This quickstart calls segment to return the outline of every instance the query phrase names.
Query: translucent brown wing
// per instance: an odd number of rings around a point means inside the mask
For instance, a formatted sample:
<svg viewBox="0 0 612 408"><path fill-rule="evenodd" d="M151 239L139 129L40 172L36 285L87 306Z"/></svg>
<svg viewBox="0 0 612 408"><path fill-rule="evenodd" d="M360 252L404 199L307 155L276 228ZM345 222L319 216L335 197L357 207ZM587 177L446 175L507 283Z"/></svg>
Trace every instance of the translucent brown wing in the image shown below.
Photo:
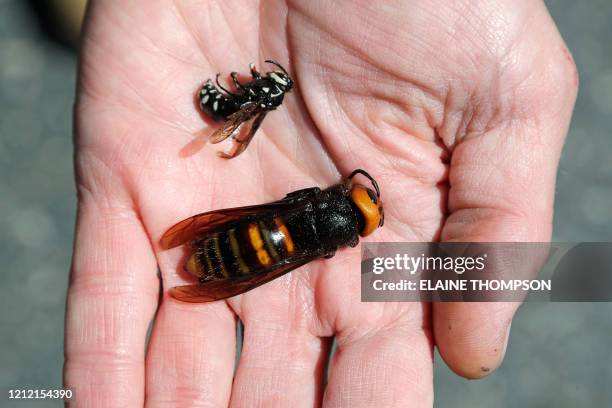
<svg viewBox="0 0 612 408"><path fill-rule="evenodd" d="M194 133L194 138L185 146L181 149L179 153L180 157L189 157L193 155L199 151L205 146L209 139L209 134L208 129L202 129Z"/></svg>
<svg viewBox="0 0 612 408"><path fill-rule="evenodd" d="M306 254L288 259L284 263L274 265L260 272L247 277L231 278L210 281L202 284L188 285L171 288L169 293L172 297L183 302L196 303L209 302L228 298L241 294L273 280L311 261L324 256L324 252L316 252L314 253Z"/></svg>
<svg viewBox="0 0 612 408"><path fill-rule="evenodd" d="M247 103L242 106L240 110L230 115L224 123L222 127L215 131L210 137L209 142L213 144L219 143L226 139L230 136L239 128L241 124L253 118L260 109L259 104L255 103Z"/></svg>
<svg viewBox="0 0 612 408"><path fill-rule="evenodd" d="M285 214L289 211L298 210L302 207L296 204L296 199L292 197L288 197L281 200L265 204L241 207L212 211L195 215L177 223L166 231L160 240L160 244L163 249L169 249L184 244L193 240L199 236L212 233L230 228L231 224L266 213L281 213Z"/></svg>

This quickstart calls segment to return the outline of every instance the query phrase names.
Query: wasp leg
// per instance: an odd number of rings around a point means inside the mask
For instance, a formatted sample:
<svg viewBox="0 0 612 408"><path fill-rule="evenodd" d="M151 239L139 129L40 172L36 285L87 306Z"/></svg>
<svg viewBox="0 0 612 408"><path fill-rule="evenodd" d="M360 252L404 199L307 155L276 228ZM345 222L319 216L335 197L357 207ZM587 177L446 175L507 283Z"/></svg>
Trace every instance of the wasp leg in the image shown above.
<svg viewBox="0 0 612 408"><path fill-rule="evenodd" d="M233 141L233 145L229 153L226 153L222 151L217 151L217 156L224 159L230 159L235 157L241 153L246 149L247 141L243 141L235 138L231 141Z"/></svg>
<svg viewBox="0 0 612 408"><path fill-rule="evenodd" d="M335 251L333 251L329 253L324 255L324 257L325 259L329 259L335 256Z"/></svg>
<svg viewBox="0 0 612 408"><path fill-rule="evenodd" d="M246 139L239 139L238 137L232 136L232 140L233 144L231 149L228 154L222 151L217 152L218 157L226 159L230 159L235 157L244 151L250 142L254 134L250 131Z"/></svg>
<svg viewBox="0 0 612 408"><path fill-rule="evenodd" d="M236 88L239 90L243 90L243 86L239 81L237 77L238 73L236 72L231 72L231 74L230 75Z"/></svg>
<svg viewBox="0 0 612 408"><path fill-rule="evenodd" d="M221 151L217 152L218 157L226 159L230 159L235 157L242 153L248 146L264 119L267 113L264 111L257 116L252 123L249 131L244 139L241 139L237 137L233 137L233 144L232 148L228 154Z"/></svg>
<svg viewBox="0 0 612 408"><path fill-rule="evenodd" d="M240 139L237 137L232 137L233 144L230 150L229 154L221 151L217 152L218 157L226 159L230 159L235 157L242 153L247 147L254 136L254 132L250 131L246 139Z"/></svg>
<svg viewBox="0 0 612 408"><path fill-rule="evenodd" d="M225 88L219 83L219 79L220 73L217 73L215 82L219 89L220 89L225 92L228 96L233 97L237 96L236 95Z"/></svg>
<svg viewBox="0 0 612 408"><path fill-rule="evenodd" d="M355 237L352 241L348 243L348 246L352 248L354 248L359 242L359 238L357 237Z"/></svg>
<svg viewBox="0 0 612 408"><path fill-rule="evenodd" d="M249 66L251 74L255 80L261 79L262 78L260 73L257 70L254 63L251 63Z"/></svg>
<svg viewBox="0 0 612 408"><path fill-rule="evenodd" d="M293 198L291 199L308 197L318 195L321 191L322 190L318 187L309 187L311 188L306 188L294 191L287 194L285 198L286 199Z"/></svg>

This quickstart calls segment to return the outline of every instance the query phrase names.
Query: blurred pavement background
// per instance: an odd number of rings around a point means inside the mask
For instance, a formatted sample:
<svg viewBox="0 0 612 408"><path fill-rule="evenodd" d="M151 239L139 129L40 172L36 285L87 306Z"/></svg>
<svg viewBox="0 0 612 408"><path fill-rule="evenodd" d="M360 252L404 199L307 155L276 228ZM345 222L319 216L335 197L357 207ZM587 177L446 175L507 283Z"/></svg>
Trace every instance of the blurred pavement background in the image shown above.
<svg viewBox="0 0 612 408"><path fill-rule="evenodd" d="M63 355L63 318L68 269L70 261L76 197L73 183L71 120L77 57L72 49L49 36L33 11L39 8L36 1L0 0L0 174L0 259L2 283L0 289L0 390L18 386L48 388L61 386ZM612 407L612 354L608 351L612 340L612 304L532 304L522 306L514 322L505 362L498 371L485 380L468 382L449 371L440 359L436 359L436 407ZM573 122L560 166L557 189L554 240L559 241L612 241L612 23L612 2L601 0L578 2L570 0L551 0L546 2L576 60L581 76L581 87ZM59 405L52 402L36 402L37 407ZM0 396L0 407L10 402Z"/></svg>

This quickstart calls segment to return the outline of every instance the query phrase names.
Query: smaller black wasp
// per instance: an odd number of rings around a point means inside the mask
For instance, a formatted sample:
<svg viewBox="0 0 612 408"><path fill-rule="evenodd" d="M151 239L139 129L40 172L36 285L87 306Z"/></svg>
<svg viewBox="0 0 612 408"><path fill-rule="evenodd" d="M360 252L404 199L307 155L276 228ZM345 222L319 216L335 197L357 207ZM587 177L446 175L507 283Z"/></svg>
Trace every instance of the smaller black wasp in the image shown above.
<svg viewBox="0 0 612 408"><path fill-rule="evenodd" d="M232 72L231 77L237 92L230 92L219 83L219 72L215 80L217 87L209 78L199 92L200 109L216 121L224 121L223 126L217 130L208 138L204 135L200 135L182 151L188 156L199 150L208 141L214 144L221 142L234 135L242 124L252 120L251 126L244 138L234 137L234 145L229 154L224 152L218 152L219 157L229 159L237 156L245 150L269 111L274 110L282 104L285 93L290 91L293 86L293 80L287 71L279 64L271 59L264 62L277 66L281 71L270 71L263 76L258 72L253 63L250 64L250 70L253 80L247 83L239 83L237 72Z"/></svg>

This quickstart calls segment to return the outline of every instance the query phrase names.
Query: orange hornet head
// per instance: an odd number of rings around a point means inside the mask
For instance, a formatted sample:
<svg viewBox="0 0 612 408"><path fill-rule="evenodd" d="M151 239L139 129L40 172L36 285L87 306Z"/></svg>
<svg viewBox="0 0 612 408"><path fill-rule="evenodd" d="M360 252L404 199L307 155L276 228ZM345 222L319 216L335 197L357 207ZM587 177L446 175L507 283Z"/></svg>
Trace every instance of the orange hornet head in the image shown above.
<svg viewBox="0 0 612 408"><path fill-rule="evenodd" d="M357 169L350 174L349 180L357 174L361 174L371 180L374 190L359 184L353 184L351 188L350 196L353 203L363 217L363 225L360 225L359 235L364 237L369 235L384 224L384 212L380 196L380 191L376 182L368 173L361 169Z"/></svg>

